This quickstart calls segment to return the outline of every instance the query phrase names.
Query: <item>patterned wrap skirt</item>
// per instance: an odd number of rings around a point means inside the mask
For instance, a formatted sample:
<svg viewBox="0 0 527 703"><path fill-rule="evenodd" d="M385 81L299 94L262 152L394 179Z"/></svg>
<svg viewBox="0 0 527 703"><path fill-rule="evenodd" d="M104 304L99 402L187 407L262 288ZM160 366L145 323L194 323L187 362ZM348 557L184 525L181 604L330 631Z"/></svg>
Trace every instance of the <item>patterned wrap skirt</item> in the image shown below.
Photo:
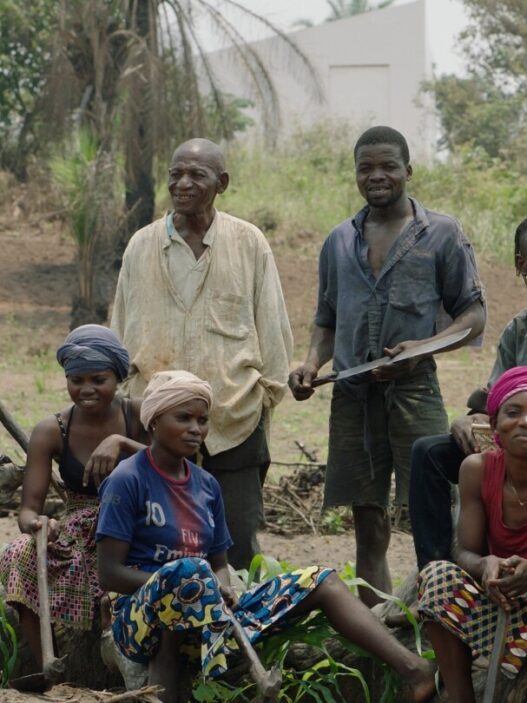
<svg viewBox="0 0 527 703"><path fill-rule="evenodd" d="M98 498L74 493L68 491L65 512L59 523L59 534L56 541L48 545L47 560L48 585L50 598L51 621L87 630L91 629L96 609L103 592L99 589L96 564L95 532L98 508ZM38 614L39 606L37 572L36 545L32 535L23 534L7 546L0 554L0 580L6 591L5 599L8 603L21 604Z"/></svg>
<svg viewBox="0 0 527 703"><path fill-rule="evenodd" d="M461 640L471 649L474 658L481 656L489 658L493 650L498 611L498 606L491 601L479 583L456 564L446 561L430 562L421 573L419 581L419 613L422 621L436 621ZM511 611L504 652L501 667L504 674L512 678L517 674L527 660L527 597L519 598L520 606Z"/></svg>
<svg viewBox="0 0 527 703"><path fill-rule="evenodd" d="M202 558L189 557L166 563L133 595L110 594L113 603L112 626L115 641L123 654L135 662L146 663L158 650L163 629L188 633L180 652L191 659L200 660L204 676L217 676L227 669L227 654L238 648L231 634L230 618L225 609L216 578L208 562ZM284 625L288 613L322 582L334 570L314 566L280 575L249 590L240 597L239 606L232 612L243 627L251 642L256 643L265 632L275 631Z"/></svg>

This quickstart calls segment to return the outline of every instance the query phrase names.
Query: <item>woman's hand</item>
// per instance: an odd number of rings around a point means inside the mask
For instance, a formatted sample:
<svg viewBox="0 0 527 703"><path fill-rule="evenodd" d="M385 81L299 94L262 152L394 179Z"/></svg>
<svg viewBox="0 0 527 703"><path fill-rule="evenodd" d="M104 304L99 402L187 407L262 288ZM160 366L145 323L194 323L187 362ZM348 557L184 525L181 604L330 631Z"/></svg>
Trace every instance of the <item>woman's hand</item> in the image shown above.
<svg viewBox="0 0 527 703"><path fill-rule="evenodd" d="M234 609L238 606L239 600L238 596L231 583L226 551L207 556L212 569L216 577L220 592L226 604L230 609Z"/></svg>
<svg viewBox="0 0 527 703"><path fill-rule="evenodd" d="M239 598L233 587L229 585L228 586L220 583L220 592L228 607L232 610L236 609L239 603Z"/></svg>
<svg viewBox="0 0 527 703"><path fill-rule="evenodd" d="M482 558L483 571L481 581L482 585L490 599L497 605L506 610L510 610L510 603L507 597L502 591L500 585L500 578L502 560L494 555L490 555Z"/></svg>
<svg viewBox="0 0 527 703"><path fill-rule="evenodd" d="M59 531L59 525L57 520L50 518L48 521L48 544L56 541L58 537ZM37 516L30 520L27 526L27 532L34 535L37 532L42 528L42 523L39 516Z"/></svg>
<svg viewBox="0 0 527 703"><path fill-rule="evenodd" d="M106 438L95 448L85 466L83 477L83 486L87 486L91 476L97 488L101 483L112 471L116 466L121 450L121 435L113 434Z"/></svg>
<svg viewBox="0 0 527 703"><path fill-rule="evenodd" d="M514 555L506 559L499 560L499 577L492 580L491 585L498 588L507 600L510 606L517 607L519 604L517 599L521 596L527 595L527 560L516 555Z"/></svg>

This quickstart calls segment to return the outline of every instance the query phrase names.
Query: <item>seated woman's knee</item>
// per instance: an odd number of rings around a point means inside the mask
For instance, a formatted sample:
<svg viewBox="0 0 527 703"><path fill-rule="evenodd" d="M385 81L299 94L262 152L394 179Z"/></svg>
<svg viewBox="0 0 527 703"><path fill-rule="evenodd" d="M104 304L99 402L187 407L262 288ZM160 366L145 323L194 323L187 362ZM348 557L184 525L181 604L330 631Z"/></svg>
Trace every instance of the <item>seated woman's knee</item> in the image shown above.
<svg viewBox="0 0 527 703"><path fill-rule="evenodd" d="M420 580L422 584L426 584L427 581L435 577L440 572L445 577L453 579L460 573L460 567L456 564L447 560L439 560L430 562L426 565L420 573Z"/></svg>
<svg viewBox="0 0 527 703"><path fill-rule="evenodd" d="M199 557L184 557L168 562L161 566L158 572L159 576L165 579L169 578L173 575L177 575L177 579L184 578L214 578L213 572L210 564L206 559Z"/></svg>
<svg viewBox="0 0 527 703"><path fill-rule="evenodd" d="M317 587L316 590L319 594L319 596L326 596L331 597L337 592L343 588L344 584L343 582L337 574L338 573L333 572L326 577Z"/></svg>

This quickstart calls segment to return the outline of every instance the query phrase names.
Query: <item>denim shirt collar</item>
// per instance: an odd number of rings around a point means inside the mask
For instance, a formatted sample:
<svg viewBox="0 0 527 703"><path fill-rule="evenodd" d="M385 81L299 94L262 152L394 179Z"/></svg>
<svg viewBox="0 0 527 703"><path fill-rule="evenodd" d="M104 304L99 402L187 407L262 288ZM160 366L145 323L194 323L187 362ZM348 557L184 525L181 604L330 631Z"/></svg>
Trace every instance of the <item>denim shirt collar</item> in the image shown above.
<svg viewBox="0 0 527 703"><path fill-rule="evenodd" d="M418 232L430 225L429 224L429 220L423 207L415 198L408 196L413 208L414 214L414 221ZM352 219L353 228L360 238L363 238L364 224L366 218L370 211L369 205L365 205Z"/></svg>

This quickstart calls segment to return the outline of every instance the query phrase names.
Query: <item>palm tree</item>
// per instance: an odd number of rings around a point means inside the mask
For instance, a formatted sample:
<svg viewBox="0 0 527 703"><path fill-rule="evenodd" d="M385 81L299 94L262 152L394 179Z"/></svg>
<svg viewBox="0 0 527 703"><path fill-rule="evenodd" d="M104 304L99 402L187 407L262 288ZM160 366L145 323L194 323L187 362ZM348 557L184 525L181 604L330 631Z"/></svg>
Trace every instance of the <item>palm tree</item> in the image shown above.
<svg viewBox="0 0 527 703"><path fill-rule="evenodd" d="M91 131L100 158L102 152L122 154L127 215L119 232L114 233L115 271L119 269L119 260L129 235L152 220L154 208L154 163L165 164L175 143L189 137L207 134L207 105L221 117L215 122L224 125L224 137L229 134L229 115L210 56L206 52L199 29L203 21L211 24L225 45L229 45L253 90L266 132L271 142L276 136L280 123L279 101L272 79L257 49L246 43L238 27L241 15L259 23L279 36L296 68L303 72L304 83L320 101L321 92L310 62L290 38L267 20L235 0L223 0L221 12L215 0L60 0L59 24L52 53L52 67L47 85L49 129L57 138L80 126ZM87 317L100 320L105 313L104 307L82 299L81 290L79 299ZM107 265L107 247L99 251L96 243L90 251L95 265L85 269L93 275L99 263ZM92 283L81 286L83 291L93 291ZM204 95L206 83L210 95Z"/></svg>
<svg viewBox="0 0 527 703"><path fill-rule="evenodd" d="M326 21L333 21L364 13L376 9L381 9L388 6L393 3L394 0L386 0L374 2L372 6L369 0L327 0L328 3L331 9L331 13L326 19Z"/></svg>
<svg viewBox="0 0 527 703"><path fill-rule="evenodd" d="M84 129L79 129L67 146L64 154L54 156L50 161L51 174L69 221L70 232L77 246L78 287L73 303L71 326L75 327L89 320L105 321L107 314L108 297L113 294L112 275L112 259L113 249L112 234L120 227L115 159L109 151L96 144L91 133Z"/></svg>

